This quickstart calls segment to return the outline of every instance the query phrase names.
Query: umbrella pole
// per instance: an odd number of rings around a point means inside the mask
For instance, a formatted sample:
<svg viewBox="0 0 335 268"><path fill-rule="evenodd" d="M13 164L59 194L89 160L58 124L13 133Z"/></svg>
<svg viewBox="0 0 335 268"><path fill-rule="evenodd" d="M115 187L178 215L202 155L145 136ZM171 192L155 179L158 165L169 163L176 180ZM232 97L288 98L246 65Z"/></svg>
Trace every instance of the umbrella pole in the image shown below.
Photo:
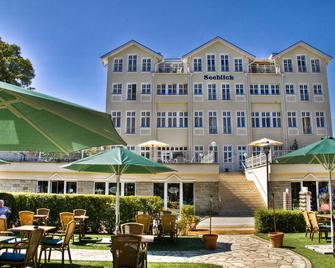
<svg viewBox="0 0 335 268"><path fill-rule="evenodd" d="M332 188L332 183L331 170L329 170L329 204L330 214L331 232L331 243L333 252L333 256L335 253L335 249L334 232L334 227L333 210L333 205Z"/></svg>
<svg viewBox="0 0 335 268"><path fill-rule="evenodd" d="M115 234L119 234L120 226L120 179L121 175L120 174L116 174L116 184L117 188L116 191L115 208Z"/></svg>

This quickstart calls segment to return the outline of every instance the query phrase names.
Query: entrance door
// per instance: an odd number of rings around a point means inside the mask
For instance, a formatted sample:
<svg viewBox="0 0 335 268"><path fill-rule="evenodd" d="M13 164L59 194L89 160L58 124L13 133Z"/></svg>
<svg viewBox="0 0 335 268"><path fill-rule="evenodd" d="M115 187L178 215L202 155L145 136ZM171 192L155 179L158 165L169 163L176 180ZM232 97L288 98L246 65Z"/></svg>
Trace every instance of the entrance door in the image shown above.
<svg viewBox="0 0 335 268"><path fill-rule="evenodd" d="M308 191L312 192L311 193L311 209L315 211L318 210L317 205L317 198L316 185L316 181L303 181L303 187L308 187Z"/></svg>
<svg viewBox="0 0 335 268"><path fill-rule="evenodd" d="M168 208L170 209L174 209L178 210L179 209L180 191L180 184L178 183L168 183L167 187L168 201Z"/></svg>

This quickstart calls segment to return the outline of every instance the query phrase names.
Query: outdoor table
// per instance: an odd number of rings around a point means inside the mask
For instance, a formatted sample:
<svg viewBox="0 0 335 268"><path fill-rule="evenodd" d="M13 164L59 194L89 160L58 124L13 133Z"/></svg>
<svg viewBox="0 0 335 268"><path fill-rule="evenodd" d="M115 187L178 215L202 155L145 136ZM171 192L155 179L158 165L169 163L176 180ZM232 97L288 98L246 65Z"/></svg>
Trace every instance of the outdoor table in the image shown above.
<svg viewBox="0 0 335 268"><path fill-rule="evenodd" d="M14 236L0 236L0 243L7 242L11 240L16 239L16 237Z"/></svg>
<svg viewBox="0 0 335 268"><path fill-rule="evenodd" d="M85 215L81 215L79 216L74 216L74 220L78 223L79 223L79 241L81 241L81 239L85 237L85 220L89 218L90 217Z"/></svg>
<svg viewBox="0 0 335 268"><path fill-rule="evenodd" d="M17 233L24 232L29 233L35 230L36 229L34 225L22 225L24 226L15 227L8 230L15 233ZM56 230L56 226L46 226L40 225L42 226L38 226L38 228L43 229L45 233L51 232L55 230Z"/></svg>
<svg viewBox="0 0 335 268"><path fill-rule="evenodd" d="M155 236L153 235L141 235L141 242L147 244L153 243L154 241ZM110 244L112 243L111 238L102 238L101 240L96 243L98 244Z"/></svg>
<svg viewBox="0 0 335 268"><path fill-rule="evenodd" d="M329 219L330 221L331 215L330 214L319 214L316 216L320 218ZM335 215L333 215L333 219L335 219Z"/></svg>

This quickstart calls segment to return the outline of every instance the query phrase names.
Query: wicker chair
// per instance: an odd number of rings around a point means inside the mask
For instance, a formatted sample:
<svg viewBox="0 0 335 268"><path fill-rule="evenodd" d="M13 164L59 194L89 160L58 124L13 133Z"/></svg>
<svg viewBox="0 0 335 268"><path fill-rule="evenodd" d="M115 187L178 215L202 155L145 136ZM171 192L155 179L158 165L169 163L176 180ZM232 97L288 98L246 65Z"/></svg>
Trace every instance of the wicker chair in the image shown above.
<svg viewBox="0 0 335 268"><path fill-rule="evenodd" d="M316 215L316 213L312 211L308 213L308 216L310 220L312 228L311 233L311 239L313 242L314 234L316 231L318 234L318 241L320 244L320 238L321 240L322 233L325 233L325 237L327 240L328 236L328 232L330 232L331 228L331 226L324 224L318 223Z"/></svg>
<svg viewBox="0 0 335 268"><path fill-rule="evenodd" d="M308 216L308 212L306 211L302 211L304 218L306 226L306 231L305 236L306 238L308 233L309 233L309 237L311 238L312 230L312 226L310 220Z"/></svg>
<svg viewBox="0 0 335 268"><path fill-rule="evenodd" d="M146 234L151 234L152 232L152 217L150 215L146 214L138 214L140 215L136 215L135 218L137 223L143 224L144 228L143 227L143 232Z"/></svg>
<svg viewBox="0 0 335 268"><path fill-rule="evenodd" d="M4 252L4 253L0 255L0 266L4 265L8 265L18 267L26 267L31 264L34 268L38 266L37 259L37 255L38 247L42 239L43 233L44 233L43 229L37 229L33 231L32 230L30 237L29 242L25 242L27 244L26 249L26 254L14 252ZM22 242L18 243L20 244L19 249L21 249L24 242Z"/></svg>
<svg viewBox="0 0 335 268"><path fill-rule="evenodd" d="M161 218L161 231L160 236L169 235L171 239L176 240L177 236L177 231L176 216L174 215L162 215Z"/></svg>
<svg viewBox="0 0 335 268"><path fill-rule="evenodd" d="M122 234L140 235L144 234L143 233L144 225L139 223L126 223L121 225L121 230Z"/></svg>
<svg viewBox="0 0 335 268"><path fill-rule="evenodd" d="M74 214L70 212L61 212L60 214L59 212L60 229L56 231L53 235L54 238L54 236L58 236L60 237L65 236L67 226L69 222L74 221ZM73 236L73 240L74 242L74 238Z"/></svg>
<svg viewBox="0 0 335 268"><path fill-rule="evenodd" d="M30 211L20 211L19 214L19 218L20 224L21 226L26 225L33 225L34 219L34 212Z"/></svg>
<svg viewBox="0 0 335 268"><path fill-rule="evenodd" d="M65 232L65 236L64 239L45 239L41 244L41 248L39 258L39 262L40 264L42 254L44 250L45 256L45 264L46 262L46 253L49 248L49 253L48 260L50 263L51 254L51 250L60 251L62 255L62 266L64 266L64 255L66 250L68 251L68 255L70 263L72 263L71 255L70 250L70 246L69 246L72 235L73 236L75 228L75 221L73 220L67 224Z"/></svg>
<svg viewBox="0 0 335 268"><path fill-rule="evenodd" d="M0 218L0 236L13 236L14 234L13 232L9 231L8 232L7 225L7 220L4 218Z"/></svg>
<svg viewBox="0 0 335 268"><path fill-rule="evenodd" d="M141 238L140 236L125 234L119 234L121 235L112 236L112 246L111 251L113 255L113 267L116 268L126 267L139 268L144 268L144 261L145 255L144 257L145 252L141 250Z"/></svg>
<svg viewBox="0 0 335 268"><path fill-rule="evenodd" d="M37 215L43 215L46 217L42 220L40 221L42 222L46 225L47 225L49 218L50 213L50 209L46 208L40 208L38 209L37 210Z"/></svg>
<svg viewBox="0 0 335 268"><path fill-rule="evenodd" d="M78 234L79 232L79 241L83 238L85 237L85 219L79 219L81 220L76 220L76 230ZM73 212L74 216L86 216L86 210L84 209L74 209Z"/></svg>

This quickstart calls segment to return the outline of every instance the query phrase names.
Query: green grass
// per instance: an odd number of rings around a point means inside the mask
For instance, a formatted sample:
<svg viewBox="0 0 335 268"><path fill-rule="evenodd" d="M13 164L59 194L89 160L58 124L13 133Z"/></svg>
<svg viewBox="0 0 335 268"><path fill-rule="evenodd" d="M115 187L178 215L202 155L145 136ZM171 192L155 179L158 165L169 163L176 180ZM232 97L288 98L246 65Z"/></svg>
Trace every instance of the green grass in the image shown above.
<svg viewBox="0 0 335 268"><path fill-rule="evenodd" d="M178 237L177 241L171 241L168 237L160 239L160 240L156 238L154 242L150 245L149 250L156 251L187 251L203 249L203 246L200 237L190 236L185 237ZM104 237L110 237L110 235L88 234L80 243L77 237L75 238L75 242L71 244L71 248L76 249L90 249L103 250L110 249L110 246L106 244L95 244L98 240Z"/></svg>
<svg viewBox="0 0 335 268"><path fill-rule="evenodd" d="M314 238L314 241L311 241L308 236L305 239L305 233L285 233L283 246L309 259L312 264L314 268L326 268L335 267L335 258L331 255L327 255L321 254L305 248L305 245L318 245L317 234ZM268 240L268 235L263 233L256 234L260 237ZM325 239L321 239L321 244L326 244Z"/></svg>
<svg viewBox="0 0 335 268"><path fill-rule="evenodd" d="M213 265L209 264L195 264L191 263L187 264L179 263L148 263L148 267L151 268L171 268L169 267L176 268L217 268L222 266ZM99 268L112 268L112 262L105 262L107 261L101 262L78 262L74 261L72 265L67 263L63 266L66 268L88 268L92 267ZM54 262L50 264L43 264L39 267L44 268L55 268L60 267L60 263L58 262Z"/></svg>

